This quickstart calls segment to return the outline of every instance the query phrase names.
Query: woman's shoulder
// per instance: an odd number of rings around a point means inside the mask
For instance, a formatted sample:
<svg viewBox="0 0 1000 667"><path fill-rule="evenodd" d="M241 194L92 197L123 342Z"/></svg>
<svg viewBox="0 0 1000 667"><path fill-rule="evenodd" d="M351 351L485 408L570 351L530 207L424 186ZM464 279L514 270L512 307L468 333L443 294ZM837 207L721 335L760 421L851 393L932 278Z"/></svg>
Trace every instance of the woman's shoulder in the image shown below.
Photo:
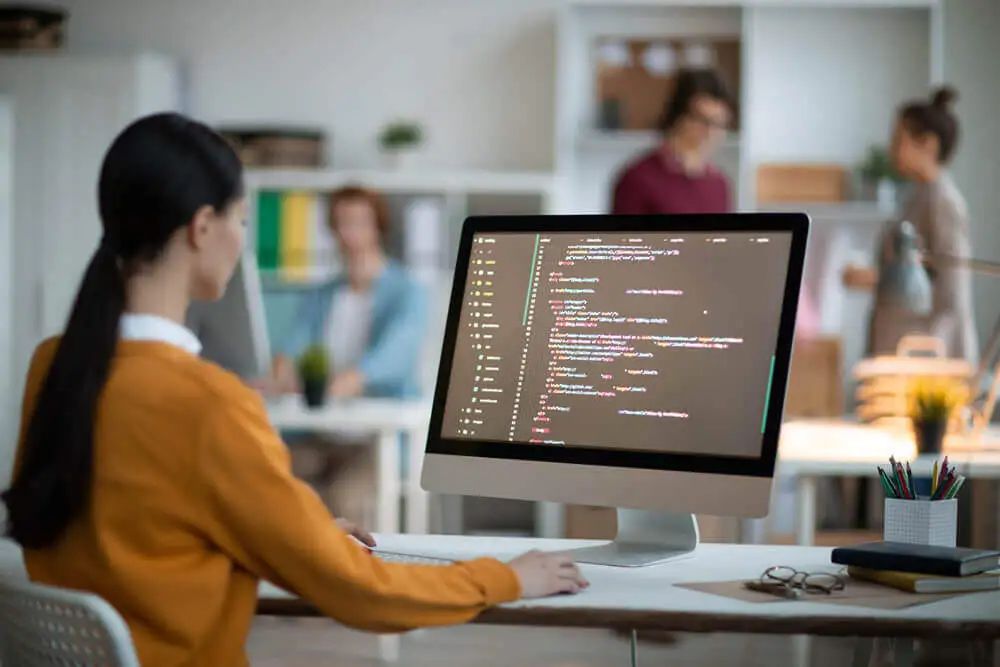
<svg viewBox="0 0 1000 667"><path fill-rule="evenodd" d="M966 199L960 190L951 178L946 177L939 180L932 192L932 200L936 208L944 210L964 220L968 215L968 207Z"/></svg>
<svg viewBox="0 0 1000 667"><path fill-rule="evenodd" d="M59 346L61 335L54 335L42 340L36 347L31 358L26 382L28 394L33 394L39 388L51 365Z"/></svg>

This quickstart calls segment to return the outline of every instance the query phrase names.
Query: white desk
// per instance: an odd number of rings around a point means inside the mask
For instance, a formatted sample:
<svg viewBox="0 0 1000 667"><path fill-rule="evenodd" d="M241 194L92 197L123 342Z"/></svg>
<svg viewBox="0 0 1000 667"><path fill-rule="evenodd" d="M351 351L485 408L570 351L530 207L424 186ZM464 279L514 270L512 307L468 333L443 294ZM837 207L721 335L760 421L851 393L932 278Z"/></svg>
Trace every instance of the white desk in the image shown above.
<svg viewBox="0 0 1000 667"><path fill-rule="evenodd" d="M429 403L388 399L357 399L329 402L319 409L307 409L300 396L288 396L268 401L268 411L272 425L278 430L295 430L316 433L349 433L375 434L377 438L374 455L376 474L375 525L370 529L386 533L406 532L419 534L428 533L429 507L427 494L420 486L420 477L431 407ZM402 439L407 449L408 467L405 484L400 473L400 443ZM399 499L402 494L406 500L406 515L405 528L400 525Z"/></svg>
<svg viewBox="0 0 1000 667"><path fill-rule="evenodd" d="M776 476L796 476L796 540L799 545L814 544L817 516L817 481L823 477L877 477L876 466L887 463L891 454L901 461L910 461L915 474L930 476L935 461L946 455L959 472L972 479L1000 479L1000 429L989 429L982 440L987 449L978 452L964 451L946 451L941 455L917 457L915 445L912 438L856 423L834 420L803 420L786 422L782 427Z"/></svg>
<svg viewBox="0 0 1000 667"><path fill-rule="evenodd" d="M508 625L649 629L680 632L720 632L863 637L956 637L993 640L1000 639L1000 592L967 595L902 610L886 610L805 601L756 603L744 602L676 586L675 584L757 578L768 567L781 564L812 572L839 570L830 562L830 548L702 544L693 558L645 568L582 567L592 586L577 596L564 596L506 604L483 613L475 622ZM442 536L377 535L378 543L389 549L459 557L493 555L506 560L531 548L558 550L596 543L588 541ZM295 596L267 584L261 584L259 614L312 616L316 610Z"/></svg>

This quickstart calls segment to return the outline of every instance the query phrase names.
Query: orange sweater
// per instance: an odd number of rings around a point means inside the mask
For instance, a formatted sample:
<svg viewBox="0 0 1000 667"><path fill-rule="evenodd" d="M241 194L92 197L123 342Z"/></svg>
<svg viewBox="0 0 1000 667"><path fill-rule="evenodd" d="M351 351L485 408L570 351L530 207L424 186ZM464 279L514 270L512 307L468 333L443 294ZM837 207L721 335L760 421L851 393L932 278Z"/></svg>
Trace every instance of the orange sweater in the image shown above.
<svg viewBox="0 0 1000 667"><path fill-rule="evenodd" d="M339 622L360 629L386 633L469 621L488 606L519 598L518 580L509 566L489 558L448 566L387 564L377 560L338 527L315 492L292 476L288 451L270 425L262 399L235 376L170 344L150 341L121 341L98 411L95 430L95 475L91 505L54 548L25 551L26 568L34 581L94 592L116 607L128 624L144 667L227 667L247 664L243 647L256 609L258 580L263 578L296 593ZM50 338L36 350L29 373L22 416L22 433L55 349L57 341Z"/></svg>

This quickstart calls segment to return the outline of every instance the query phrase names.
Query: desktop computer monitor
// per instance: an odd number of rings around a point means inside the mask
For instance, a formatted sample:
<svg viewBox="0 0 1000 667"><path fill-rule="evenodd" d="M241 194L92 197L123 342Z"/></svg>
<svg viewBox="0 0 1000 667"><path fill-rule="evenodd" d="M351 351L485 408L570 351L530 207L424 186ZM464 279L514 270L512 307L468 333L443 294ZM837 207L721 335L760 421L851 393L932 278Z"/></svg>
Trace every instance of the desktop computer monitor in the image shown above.
<svg viewBox="0 0 1000 667"><path fill-rule="evenodd" d="M203 357L248 380L264 377L270 370L270 349L266 324L260 280L256 259L246 253L236 268L225 293L217 302L192 302L187 317L187 325L201 341Z"/></svg>
<svg viewBox="0 0 1000 667"><path fill-rule="evenodd" d="M434 492L618 507L618 537L610 544L576 554L577 561L638 566L692 551L698 540L693 513L760 518L768 512L809 224L806 214L751 214L718 215L473 217L466 220L462 234L422 474L423 488Z"/></svg>

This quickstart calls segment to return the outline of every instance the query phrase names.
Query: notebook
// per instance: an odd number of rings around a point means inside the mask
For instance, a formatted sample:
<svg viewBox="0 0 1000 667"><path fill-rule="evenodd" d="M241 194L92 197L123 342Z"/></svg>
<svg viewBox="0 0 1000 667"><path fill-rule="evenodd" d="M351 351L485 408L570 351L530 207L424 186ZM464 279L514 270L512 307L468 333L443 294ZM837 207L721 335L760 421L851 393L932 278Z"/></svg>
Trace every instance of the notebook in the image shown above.
<svg viewBox="0 0 1000 667"><path fill-rule="evenodd" d="M874 570L852 566L848 568L849 577L871 582L914 593L952 593L1000 590L1000 570L962 577L948 577L905 572Z"/></svg>
<svg viewBox="0 0 1000 667"><path fill-rule="evenodd" d="M945 547L888 542L872 542L849 547L834 548L831 562L842 565L860 567L872 570L918 573L932 575L959 577L974 575L1000 568L1000 551Z"/></svg>

